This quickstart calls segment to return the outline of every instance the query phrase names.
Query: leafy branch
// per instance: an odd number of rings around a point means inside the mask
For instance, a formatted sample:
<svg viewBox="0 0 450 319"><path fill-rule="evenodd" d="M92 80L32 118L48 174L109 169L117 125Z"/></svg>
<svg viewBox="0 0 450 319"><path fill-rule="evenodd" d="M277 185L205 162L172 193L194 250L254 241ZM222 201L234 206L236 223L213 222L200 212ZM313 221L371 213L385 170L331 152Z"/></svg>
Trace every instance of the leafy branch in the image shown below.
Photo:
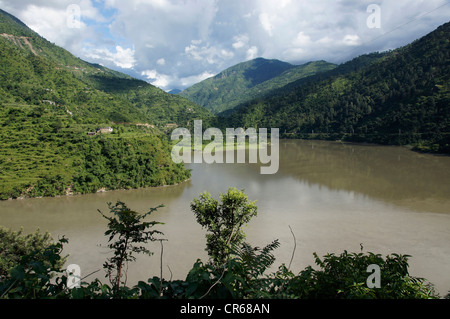
<svg viewBox="0 0 450 319"><path fill-rule="evenodd" d="M161 225L162 223L153 221L151 222L144 222L143 220L159 208L164 207L163 205L150 209L150 211L142 215L129 209L124 203L119 201L114 205L108 203L110 213L114 216L108 216L99 211L103 217L109 221L108 225L108 229L105 233L109 238L108 242L111 242L108 246L114 253L113 257L108 258L103 266L106 271L110 281L116 294L119 293L121 284L126 285L126 270L123 268L131 261L135 261L135 254L141 253L150 256L154 254L143 245L149 242L159 240L153 235L163 235L162 231L152 230L155 225Z"/></svg>

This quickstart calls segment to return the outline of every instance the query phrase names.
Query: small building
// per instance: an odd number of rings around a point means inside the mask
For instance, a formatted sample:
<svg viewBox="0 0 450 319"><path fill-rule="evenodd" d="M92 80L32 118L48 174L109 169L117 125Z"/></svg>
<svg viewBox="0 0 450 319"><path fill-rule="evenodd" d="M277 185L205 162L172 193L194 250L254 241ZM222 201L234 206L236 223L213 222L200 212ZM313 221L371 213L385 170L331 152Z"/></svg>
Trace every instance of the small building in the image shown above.
<svg viewBox="0 0 450 319"><path fill-rule="evenodd" d="M88 132L87 135L90 136L94 136L100 134L111 133L113 132L113 128L109 127L105 127L107 128L99 128L94 132Z"/></svg>
<svg viewBox="0 0 450 319"><path fill-rule="evenodd" d="M111 133L113 132L113 128L109 127L105 127L107 128L101 128L97 130L97 133Z"/></svg>

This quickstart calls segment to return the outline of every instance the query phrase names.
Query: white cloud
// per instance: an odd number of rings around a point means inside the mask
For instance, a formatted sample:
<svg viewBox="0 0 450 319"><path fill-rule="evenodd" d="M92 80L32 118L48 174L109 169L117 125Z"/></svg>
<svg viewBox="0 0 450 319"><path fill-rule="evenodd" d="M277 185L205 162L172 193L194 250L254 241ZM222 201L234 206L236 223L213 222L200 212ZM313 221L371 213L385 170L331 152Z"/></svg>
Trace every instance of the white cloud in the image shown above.
<svg viewBox="0 0 450 319"><path fill-rule="evenodd" d="M202 81L215 75L215 74L206 71L200 74L193 75L185 77L178 79L173 76L159 73L157 70L146 70L140 73L148 82L167 91L169 91L173 85L177 85L180 87L188 87Z"/></svg>
<svg viewBox="0 0 450 319"><path fill-rule="evenodd" d="M249 40L249 39L248 35L242 34L244 35L239 35L234 37L234 41L235 41L232 45L233 48L237 50L238 49L244 48L244 47L248 46Z"/></svg>
<svg viewBox="0 0 450 319"><path fill-rule="evenodd" d="M297 36L294 40L292 44L297 47L305 47L311 44L311 40L310 36L306 35L302 30L301 32L299 32Z"/></svg>
<svg viewBox="0 0 450 319"><path fill-rule="evenodd" d="M358 35L354 34L347 34L349 35L345 35L343 40L344 44L348 45L349 46L356 46L360 44L360 37Z"/></svg>
<svg viewBox="0 0 450 319"><path fill-rule="evenodd" d="M212 46L208 43L204 44L203 45L201 40L193 40L189 46L185 47L185 54L194 60L199 61L203 61L209 64L214 64L219 63L220 60L229 59L234 58L234 53L229 50L223 49L219 47Z"/></svg>
<svg viewBox="0 0 450 319"><path fill-rule="evenodd" d="M180 83L182 87L188 87L214 76L215 74L206 71L202 73L197 75L194 75L187 77L181 79Z"/></svg>
<svg viewBox="0 0 450 319"><path fill-rule="evenodd" d="M249 60L254 59L258 57L258 51L259 51L257 47L255 46L251 46L253 47L250 47L247 51L246 59Z"/></svg>
<svg viewBox="0 0 450 319"><path fill-rule="evenodd" d="M133 68L136 62L134 55L134 50L130 48L123 48L120 46L115 46L115 52L111 52L111 51L105 48L99 49L93 49L86 53L86 57L93 59L99 63L104 64L108 62L113 63L114 65L123 69L129 69Z"/></svg>
<svg viewBox="0 0 450 319"><path fill-rule="evenodd" d="M298 59L305 55L306 52L305 49L299 48L288 48L290 49L286 49L282 54L286 59L287 60L291 60Z"/></svg>
<svg viewBox="0 0 450 319"><path fill-rule="evenodd" d="M71 51L76 52L82 49L82 44L85 39L89 37L95 37L95 31L86 22L88 19L98 21L105 21L99 12L97 8L95 8L90 0L79 0L75 6L73 0L64 0L58 1L54 0L42 1L23 0L19 1L11 1L1 0L0 6L5 10L13 14L25 23L32 29L50 41ZM69 9L71 7L79 8L79 17L74 25L74 20Z"/></svg>
<svg viewBox="0 0 450 319"><path fill-rule="evenodd" d="M159 87L165 89L171 81L172 80L170 76L168 75L158 73L156 70L146 70L142 72L141 71L141 75L145 77L151 84Z"/></svg>
<svg viewBox="0 0 450 319"><path fill-rule="evenodd" d="M274 27L272 23L272 18L269 14L264 12L259 15L259 20L263 28L268 34L271 38L273 35L273 31Z"/></svg>
<svg viewBox="0 0 450 319"><path fill-rule="evenodd" d="M230 66L255 57L275 58L293 63L301 63L321 59L336 63L343 62L364 53L395 48L408 43L428 33L447 21L450 14L450 4L429 14L425 14L445 3L445 0L377 0L381 10L381 28L368 28L367 23L367 7L375 2L371 0L341 0L337 1L319 0L250 0L240 1L218 0L103 0L0 0L0 7L16 16L49 40L64 47L82 58L111 67L129 70L154 84L168 89L177 88L183 89L192 82L217 73ZM69 5L74 3L80 6L81 12L80 29L67 27L66 10Z"/></svg>

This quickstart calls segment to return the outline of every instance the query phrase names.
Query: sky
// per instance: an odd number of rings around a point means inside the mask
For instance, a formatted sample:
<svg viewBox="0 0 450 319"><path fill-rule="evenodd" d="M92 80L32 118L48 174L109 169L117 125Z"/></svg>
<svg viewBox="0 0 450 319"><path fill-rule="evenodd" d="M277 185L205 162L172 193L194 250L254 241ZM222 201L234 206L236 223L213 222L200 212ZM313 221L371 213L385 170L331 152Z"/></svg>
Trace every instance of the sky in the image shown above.
<svg viewBox="0 0 450 319"><path fill-rule="evenodd" d="M323 60L337 64L345 62L362 54L393 49L403 46L429 33L450 20L450 0L254 0L0 0L0 8L14 15L46 39L66 49L76 56L91 63L97 63L146 81L164 90L183 89L219 73L230 66L259 57L280 60L298 65L312 61Z"/></svg>

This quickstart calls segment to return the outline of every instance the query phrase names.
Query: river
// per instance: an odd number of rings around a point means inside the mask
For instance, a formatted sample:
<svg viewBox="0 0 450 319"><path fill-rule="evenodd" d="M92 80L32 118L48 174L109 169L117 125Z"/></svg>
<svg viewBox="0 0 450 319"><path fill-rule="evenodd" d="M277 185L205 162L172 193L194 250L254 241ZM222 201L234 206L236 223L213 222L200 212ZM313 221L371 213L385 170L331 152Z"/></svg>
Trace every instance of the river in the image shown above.
<svg viewBox="0 0 450 319"><path fill-rule="evenodd" d="M347 144L337 142L285 140L280 142L280 168L276 175L261 175L259 164L190 164L186 166L192 170L192 179L176 186L61 197L0 201L0 225L17 230L23 227L25 232L49 231L55 239L65 234L69 241L63 253L69 254L68 262L80 265L83 276L101 270L85 280L96 278L105 280L102 264L109 255L105 234L107 221L96 210L108 212L107 202L123 201L132 209L143 213L161 204L166 205L148 218L165 224L155 228L164 233L163 274L166 279L183 279L198 257L206 260L204 230L196 223L194 215L190 210L190 201L206 190L216 198L230 187L242 188L251 200L257 200L258 214L245 229L248 243L261 247L278 238L282 246L274 252L277 259L272 271L282 263L288 264L293 254L292 270L297 272L314 263L313 252L322 256L328 253L357 252L361 251L379 253L385 256L391 253L407 254L412 256L409 262L411 275L425 278L434 284L438 293L445 295L450 289L450 157L415 153L402 147ZM152 257L138 256L137 262L129 265L127 282L129 286L153 276L160 276L160 243L151 243L150 248L155 253ZM291 228L296 238L296 250Z"/></svg>

